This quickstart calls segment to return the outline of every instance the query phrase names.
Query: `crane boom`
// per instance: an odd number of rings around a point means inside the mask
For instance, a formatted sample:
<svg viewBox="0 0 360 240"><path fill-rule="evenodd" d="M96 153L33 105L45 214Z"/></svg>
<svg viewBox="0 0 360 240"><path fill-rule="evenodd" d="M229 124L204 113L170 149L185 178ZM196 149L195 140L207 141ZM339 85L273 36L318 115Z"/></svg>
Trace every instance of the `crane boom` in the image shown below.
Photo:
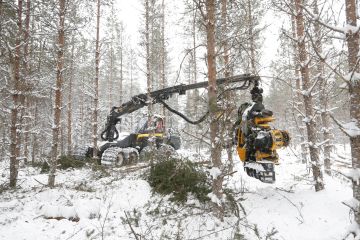
<svg viewBox="0 0 360 240"><path fill-rule="evenodd" d="M181 84L166 88L154 91L149 94L140 94L132 97L129 101L122 104L121 106L112 108L108 116L105 130L101 133L101 137L103 140L111 142L118 138L118 134L116 128L116 124L120 121L120 117L125 114L129 114L151 104L155 104L160 103L164 104L164 100L169 99L174 94L184 95L186 91L195 89L204 88L208 87L208 81L201 82L192 84ZM240 90L249 88L252 84L257 85L261 77L257 76L253 76L249 74L245 74L224 78L220 78L216 80L218 86L219 85L238 83L244 83L239 87L231 89L229 90ZM150 98L147 97L150 95Z"/></svg>

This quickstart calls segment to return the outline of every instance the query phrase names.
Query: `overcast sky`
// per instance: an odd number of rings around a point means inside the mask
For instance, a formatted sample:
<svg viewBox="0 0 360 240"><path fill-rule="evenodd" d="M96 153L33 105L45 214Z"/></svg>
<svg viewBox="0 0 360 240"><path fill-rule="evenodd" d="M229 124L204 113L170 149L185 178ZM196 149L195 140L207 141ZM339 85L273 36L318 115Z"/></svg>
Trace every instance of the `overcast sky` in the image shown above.
<svg viewBox="0 0 360 240"><path fill-rule="evenodd" d="M184 12L184 7L182 1L171 1L171 7L169 7L169 0L164 2L168 4L166 8L166 22L167 20L166 33L169 53L171 61L171 72L173 73L169 78L175 79L179 70L180 63L184 56L184 50L186 47L186 42L182 36L184 31L183 26L180 20L183 12ZM275 16L272 11L267 11L261 24L269 26L261 33L264 40L261 50L262 56L260 74L267 76L272 74L269 68L272 61L276 55L279 46L278 44L279 30L283 22ZM144 22L143 15L144 10L143 7L142 0L116 0L117 8L120 9L118 16L124 23L126 33L131 36L132 41L129 43L135 48L139 49L139 44L141 36L140 32ZM270 79L263 79L265 88ZM186 79L180 78L179 82L184 82ZM199 82L205 79L198 79Z"/></svg>

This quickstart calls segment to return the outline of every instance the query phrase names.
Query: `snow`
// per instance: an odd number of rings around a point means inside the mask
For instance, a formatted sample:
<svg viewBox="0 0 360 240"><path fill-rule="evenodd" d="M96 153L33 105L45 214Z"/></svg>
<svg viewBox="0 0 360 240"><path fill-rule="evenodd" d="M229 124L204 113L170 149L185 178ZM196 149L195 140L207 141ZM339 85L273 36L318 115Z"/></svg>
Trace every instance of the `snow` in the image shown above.
<svg viewBox="0 0 360 240"><path fill-rule="evenodd" d="M351 119L353 120L347 123L343 124L343 126L342 126L344 130L349 136L353 137L360 136L360 128L358 126L359 123L358 122L356 119Z"/></svg>
<svg viewBox="0 0 360 240"><path fill-rule="evenodd" d="M219 178L217 177L221 175L221 170L219 168L215 167L211 168L209 171L211 177L212 175L212 179L214 179Z"/></svg>
<svg viewBox="0 0 360 240"><path fill-rule="evenodd" d="M347 25L343 27L342 30L345 34L351 34L359 31L360 26L354 26L350 24L345 24Z"/></svg>
<svg viewBox="0 0 360 240"><path fill-rule="evenodd" d="M346 75L344 77L345 80L351 82L355 82L353 83L360 81L360 73L356 72L351 72Z"/></svg>
<svg viewBox="0 0 360 240"><path fill-rule="evenodd" d="M250 162L248 164L247 162L245 166L251 169L254 169L258 171L265 171L265 170L262 165Z"/></svg>
<svg viewBox="0 0 360 240"><path fill-rule="evenodd" d="M268 134L264 131L260 131L259 133L258 131L258 134L256 138L257 139L262 140L260 139L264 139L267 135Z"/></svg>
<svg viewBox="0 0 360 240"><path fill-rule="evenodd" d="M48 204L41 208L41 215L45 217L46 218L64 218L68 219L73 218L78 218L78 215L74 206L59 206Z"/></svg>
<svg viewBox="0 0 360 240"><path fill-rule="evenodd" d="M212 192L207 195L210 199L211 201L212 202L218 205L219 206L221 206L223 201L217 197L214 193L212 193Z"/></svg>
<svg viewBox="0 0 360 240"><path fill-rule="evenodd" d="M224 177L224 186L236 193L235 198L240 210L239 218L228 213L221 223L206 206L190 195L185 206L176 204L169 201L170 196L164 196L154 193L144 177L147 168L140 168L136 171L127 171L127 167L109 169L109 174L105 177L98 177L99 174L88 168L73 170L58 170L56 180L57 188L49 189L38 182L47 183L47 174L39 174L39 170L31 167L21 168L19 174L19 189L3 191L0 195L0 239L102 239L102 233L105 239L135 239L128 224L127 217L136 233L156 239L166 236L170 239L176 239L179 233L182 239L232 239L237 228L246 239L264 239L274 228L277 232L272 239L286 239L317 240L340 239L353 240L350 231L358 232L359 228L349 216L350 210L348 206L355 206L359 203L353 198L351 182L345 179L342 175L324 176L325 190L315 193L311 178L305 166L290 150L279 151L280 165L276 166L276 182L272 184L263 183L256 179L247 176L240 161L235 157L234 175ZM337 146L332 159L350 163L350 149ZM199 162L210 157L206 152L194 153L183 149L178 153L192 160ZM8 161L0 162L0 183L6 182L8 175ZM220 199L210 192L209 198L218 205L228 201L224 198ZM344 164L335 161L333 167L335 171L346 171ZM208 171L214 178L221 172L218 168L212 168ZM68 220L78 217L78 222ZM62 216L62 220L50 219ZM299 147L294 152L300 152ZM255 225L258 233L254 231Z"/></svg>
<svg viewBox="0 0 360 240"><path fill-rule="evenodd" d="M351 199L347 200L346 199L343 203L347 206L348 206L352 209L358 209L359 205L360 202L356 199L352 197Z"/></svg>
<svg viewBox="0 0 360 240"><path fill-rule="evenodd" d="M345 174L347 176L351 179L359 184L360 180L360 169L352 169L348 170Z"/></svg>
<svg viewBox="0 0 360 240"><path fill-rule="evenodd" d="M350 233L354 233L357 237L355 238L351 238L354 240L359 240L360 238L360 227L355 221L353 224L349 226L348 231ZM348 239L347 237L346 239Z"/></svg>
<svg viewBox="0 0 360 240"><path fill-rule="evenodd" d="M247 117L249 112L253 107L255 105L254 101L249 107L245 109L242 116L242 120L245 121L247 120Z"/></svg>
<svg viewBox="0 0 360 240"><path fill-rule="evenodd" d="M312 120L308 117L304 117L302 121L307 124L308 123L312 122L310 121Z"/></svg>

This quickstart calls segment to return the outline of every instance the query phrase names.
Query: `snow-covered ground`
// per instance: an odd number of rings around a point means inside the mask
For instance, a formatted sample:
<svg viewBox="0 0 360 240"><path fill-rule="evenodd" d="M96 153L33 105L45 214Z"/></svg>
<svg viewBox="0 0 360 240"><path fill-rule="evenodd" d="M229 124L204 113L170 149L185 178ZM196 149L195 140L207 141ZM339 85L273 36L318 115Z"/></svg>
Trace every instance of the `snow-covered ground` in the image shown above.
<svg viewBox="0 0 360 240"><path fill-rule="evenodd" d="M54 189L49 189L41 184L47 182L47 174L39 174L39 170L31 167L22 168L19 174L19 189L0 192L0 239L137 239L161 239L258 239L315 240L344 239L351 222L352 216L350 210L342 203L352 198L351 183L340 174L334 173L332 177L325 176L325 190L317 193L314 190L305 165L300 163L289 148L288 150L280 151L281 165L276 167L276 184L266 184L247 176L242 169L242 165L235 156L237 172L226 178L225 186L233 190L240 214L228 214L222 223L211 214L208 208L190 196L185 206L175 204L169 201L169 196L162 196L152 193L151 187L144 178L144 174L147 170L146 164L114 169L107 176L100 171L94 171L89 168L75 170L59 171L56 180L58 187ZM349 161L349 149L338 148L334 156L338 161L334 166L335 171L344 171ZM0 184L7 181L8 163L2 162L0 167L3 171L0 180ZM182 150L181 154L200 161L209 160L205 157Z"/></svg>

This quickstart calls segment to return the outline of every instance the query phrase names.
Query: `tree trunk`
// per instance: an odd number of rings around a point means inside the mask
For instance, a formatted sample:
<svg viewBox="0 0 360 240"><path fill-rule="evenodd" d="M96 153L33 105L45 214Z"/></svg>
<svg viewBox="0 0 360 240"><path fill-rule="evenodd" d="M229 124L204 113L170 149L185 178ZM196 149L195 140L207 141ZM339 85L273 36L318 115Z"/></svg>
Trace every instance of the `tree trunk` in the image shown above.
<svg viewBox="0 0 360 240"><path fill-rule="evenodd" d="M64 139L65 135L64 130L64 124L61 120L60 127L60 156L64 155ZM60 115L60 119L62 118Z"/></svg>
<svg viewBox="0 0 360 240"><path fill-rule="evenodd" d="M100 53L100 47L99 42L100 38L99 34L100 28L100 0L97 0L97 14L96 35L96 42L95 63L95 78L94 87L95 93L94 100L93 121L93 158L97 158L97 143L98 113L98 107L99 87L99 73Z"/></svg>
<svg viewBox="0 0 360 240"><path fill-rule="evenodd" d="M193 53L192 55L193 59L192 61L193 65L193 76L192 83L196 83L197 81L197 51L196 46L197 48L196 34L196 30L197 10L195 7L195 1L193 1L193 9L194 7L193 16L192 27ZM194 100L193 109L196 117L198 112L199 98L199 93L198 89L195 89L194 91L193 98ZM198 153L200 153L202 142L203 141L197 141L197 144L196 149ZM199 130L197 130L197 135L199 135Z"/></svg>
<svg viewBox="0 0 360 240"><path fill-rule="evenodd" d="M231 146L232 136L232 130L231 117L232 109L234 109L234 103L231 98L234 96L229 90L225 95L226 107L226 111L224 117L225 130L226 134L226 144L229 146L226 148L229 165L228 172L233 172L233 168L234 164L233 161L233 150ZM222 33L222 43L223 51L224 71L224 77L230 77L229 62L229 49L227 38L227 0L221 0L221 11Z"/></svg>
<svg viewBox="0 0 360 240"><path fill-rule="evenodd" d="M316 145L316 124L314 118L313 105L313 101L311 93L307 92L310 90L310 80L308 62L308 58L305 44L304 23L303 10L302 8L303 4L303 0L295 0L296 20L296 29L298 38L298 47L300 66L300 71L302 78L302 86L303 96L305 111L305 120L307 131L309 149L311 166L312 167L315 189L316 191L320 191L324 189L323 177L320 163L318 149Z"/></svg>
<svg viewBox="0 0 360 240"><path fill-rule="evenodd" d="M134 65L134 51L131 47L130 52L130 96L133 96L133 73L134 69L132 68L134 68L133 63ZM134 126L133 119L133 114L130 114L130 128L133 129L133 124Z"/></svg>
<svg viewBox="0 0 360 240"><path fill-rule="evenodd" d="M32 139L32 151L31 160L34 165L35 162L36 154L38 151L37 134L32 134L33 138ZM38 106L35 102L34 107L35 105L34 116L34 120L33 125L34 127L38 119Z"/></svg>
<svg viewBox="0 0 360 240"><path fill-rule="evenodd" d="M207 18L206 24L207 46L208 79L209 86L208 89L208 101L210 120L211 157L214 168L218 168L220 172L222 170L221 153L221 144L218 139L219 129L219 123L217 117L218 106L217 103L217 95L216 72L216 63L215 40L215 0L206 0L206 8ZM222 186L224 176L220 175L213 179L212 188L213 193L217 198L219 203L215 203L215 214L219 219L223 220L224 210L222 201L223 197Z"/></svg>
<svg viewBox="0 0 360 240"><path fill-rule="evenodd" d="M7 134L6 127L8 127L5 121L5 119L2 119L2 123L1 127L2 133L2 137L1 152L0 161L3 161L5 156L7 142L6 138L7 140ZM1 1L0 3L1 5Z"/></svg>
<svg viewBox="0 0 360 240"><path fill-rule="evenodd" d="M355 32L349 31L346 35L346 39L348 48L348 57L349 73L354 77L350 81L349 87L350 97L350 118L356 123L358 128L360 128L360 80L358 80L359 76L358 56L359 50L359 32L357 31ZM360 171L360 135L350 136L350 142L352 158L352 167L358 171ZM356 0L345 0L346 10L346 21L348 25L353 26L354 29L357 25L357 15L356 17L357 9ZM354 198L360 201L360 187L359 182L354 179L353 184L353 194ZM360 225L360 211L358 210L355 214L355 218L356 222Z"/></svg>
<svg viewBox="0 0 360 240"><path fill-rule="evenodd" d="M52 144L50 164L50 170L49 174L48 183L49 187L53 188L55 185L55 177L57 161L58 154L59 136L61 125L60 119L61 117L62 92L63 75L64 65L64 56L65 34L65 0L59 0L59 22L57 52L56 80L55 96L54 111L54 121L52 129Z"/></svg>
<svg viewBox="0 0 360 240"><path fill-rule="evenodd" d="M109 109L111 109L113 105L112 98L113 100L113 92L112 94L113 87L113 83L114 79L113 74L114 76L113 71L114 73L113 66L114 55L113 52L113 38L114 40L113 36L110 45L110 75L108 81L108 93L109 93L108 97ZM120 98L121 96L121 90L120 92Z"/></svg>
<svg viewBox="0 0 360 240"><path fill-rule="evenodd" d="M255 41L253 27L254 29L253 22L253 16L252 11L251 0L247 0L248 8L248 12L249 36L250 54L250 62L251 72L252 74L256 74L257 72L256 68L255 49Z"/></svg>
<svg viewBox="0 0 360 240"><path fill-rule="evenodd" d="M326 174L331 175L331 164L330 157L332 149L330 142L331 140L330 126L328 112L328 100L326 90L327 86L327 82L324 78L324 62L319 59L316 64L316 73L319 86L320 94L319 99L320 97L321 120L322 126L323 140L325 141L324 148L324 165ZM322 46L321 31L319 22L315 20L314 24L315 36L315 51L322 55ZM314 14L318 15L319 13L318 6L318 2L319 1L315 0L313 4L314 4Z"/></svg>
<svg viewBox="0 0 360 240"><path fill-rule="evenodd" d="M119 104L120 106L123 102L124 96L123 85L123 28L121 28L120 43L120 74L119 91L120 94L119 99ZM121 124L119 125L119 129L120 133L122 131Z"/></svg>
<svg viewBox="0 0 360 240"><path fill-rule="evenodd" d="M30 82L29 84L30 78L30 65L29 48L29 44L30 38L29 40L30 32L30 10L31 4L30 0L27 0L26 7L27 8L26 13L25 23L26 29L24 39L25 44L24 45L24 50L25 72L24 77L26 84L27 82L27 86L30 86ZM30 122L27 117L25 120L24 145L24 163L26 164L28 161L29 153L28 148L29 144L29 140ZM29 112L30 104L30 99L28 95L27 95L25 99L25 108L27 112Z"/></svg>
<svg viewBox="0 0 360 240"><path fill-rule="evenodd" d="M165 48L165 7L164 0L162 0L161 9L162 13L161 26L161 67L160 71L161 75L161 87L162 89L166 87L165 70L165 53L166 55ZM166 116L165 106L162 106L162 114L164 117L164 129L166 126L166 120L165 116Z"/></svg>
<svg viewBox="0 0 360 240"><path fill-rule="evenodd" d="M82 77L81 82L81 88L78 89L79 98L80 104L80 110L79 108L80 114L80 125L79 123L80 131L80 144L83 145L85 144L84 140L86 136L85 137L84 130L85 132L84 119L84 114L86 106L84 101L85 99L84 97L85 93L81 90L85 88L84 79L84 77Z"/></svg>
<svg viewBox="0 0 360 240"><path fill-rule="evenodd" d="M14 72L13 76L14 86L14 93L12 94L13 106L11 110L10 142L10 184L9 182L10 187L15 188L17 180L19 163L18 161L19 153L19 147L17 146L18 142L18 133L17 135L18 127L18 117L19 91L21 91L20 86L20 57L21 51L20 53L22 30L22 0L18 0L18 19L17 21L18 31L16 39L15 55L12 61Z"/></svg>
<svg viewBox="0 0 360 240"><path fill-rule="evenodd" d="M150 120L152 117L153 111L153 107L151 103L151 98L150 93L152 90L152 79L150 67L150 29L149 24L150 26L150 21L149 10L150 12L149 4L149 0L145 0L145 34L146 58L146 68L147 88L147 96L150 102L150 104L148 106L148 116Z"/></svg>
<svg viewBox="0 0 360 240"><path fill-rule="evenodd" d="M123 97L124 93L123 88L123 56L123 29L121 28L120 45L120 77L119 90L120 94L119 98L120 102L120 106L123 102ZM121 128L121 125L120 126Z"/></svg>
<svg viewBox="0 0 360 240"><path fill-rule="evenodd" d="M295 103L298 109L302 109L302 97L300 93L301 89L300 84L300 77L301 77L299 69L298 58L297 54L298 52L297 45L294 41L293 48L294 53L293 60L294 70L296 80L295 87L297 92L295 101L298 103ZM301 160L304 165L307 161L307 150L305 144L305 130L301 115L297 113L297 117L296 120L298 125L299 135L300 135L299 140L301 144ZM295 16L291 16L292 26L292 36L295 40L297 38L296 29L296 20Z"/></svg>
<svg viewBox="0 0 360 240"><path fill-rule="evenodd" d="M74 70L74 49L75 45L74 40L73 38L71 52L71 57L69 83L68 99L67 114L67 154L70 155L72 154L72 90L73 86Z"/></svg>

